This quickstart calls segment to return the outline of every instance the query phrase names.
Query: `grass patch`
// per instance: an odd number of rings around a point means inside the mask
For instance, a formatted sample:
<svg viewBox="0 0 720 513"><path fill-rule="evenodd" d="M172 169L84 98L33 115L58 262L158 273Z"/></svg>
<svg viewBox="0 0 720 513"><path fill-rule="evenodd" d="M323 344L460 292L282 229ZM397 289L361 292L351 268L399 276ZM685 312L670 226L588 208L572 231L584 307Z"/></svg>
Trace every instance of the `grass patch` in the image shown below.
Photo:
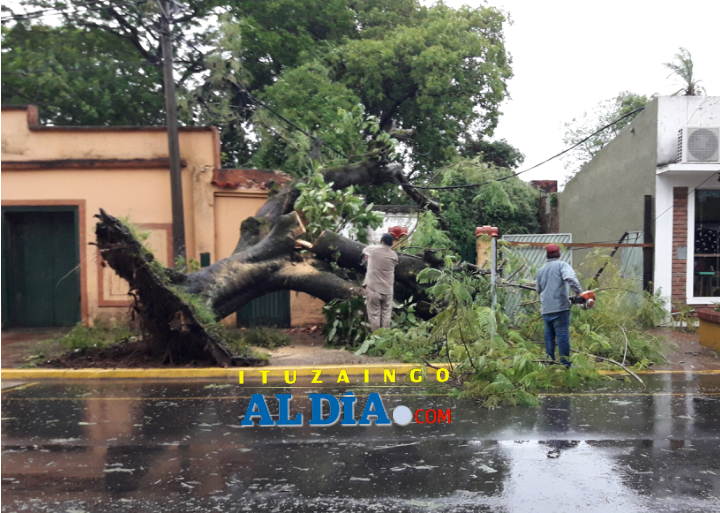
<svg viewBox="0 0 720 513"><path fill-rule="evenodd" d="M32 350L31 354L25 358L26 362L20 368L34 368L43 360L56 358L66 354L93 349L102 349L126 340L135 341L136 334L128 325L119 323L111 326L100 323L93 327L88 327L79 322L72 330L63 337L39 341Z"/></svg>
<svg viewBox="0 0 720 513"><path fill-rule="evenodd" d="M35 345L30 351L29 355L23 357L24 362L20 366L21 369L35 368L43 360L55 358L63 354L64 351L58 343L60 339L47 339L37 342Z"/></svg>
<svg viewBox="0 0 720 513"><path fill-rule="evenodd" d="M291 340L290 336L280 330L271 328L261 327L244 330L234 329L218 324L219 329L218 334L224 343L238 356L251 355L258 356L258 351L253 351L253 347L259 347L271 350L280 347L285 346L290 344ZM269 355L260 353L262 359L269 359Z"/></svg>
<svg viewBox="0 0 720 513"><path fill-rule="evenodd" d="M103 348L120 342L124 340L131 340L135 338L135 334L131 328L125 324L117 324L110 326L99 324L93 327L89 327L79 323L64 337L57 340L59 346L67 352L78 350L83 350L93 348Z"/></svg>

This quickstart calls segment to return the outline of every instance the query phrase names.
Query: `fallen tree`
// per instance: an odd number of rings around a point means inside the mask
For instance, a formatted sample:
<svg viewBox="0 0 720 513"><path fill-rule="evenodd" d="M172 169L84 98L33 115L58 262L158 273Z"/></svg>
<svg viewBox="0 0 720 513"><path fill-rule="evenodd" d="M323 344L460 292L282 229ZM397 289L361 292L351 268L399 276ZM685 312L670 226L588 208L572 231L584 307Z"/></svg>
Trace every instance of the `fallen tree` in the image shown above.
<svg viewBox="0 0 720 513"><path fill-rule="evenodd" d="M490 307L488 280L475 276L489 272L468 264L459 265L439 257L433 249L427 249L420 255L400 254L396 272L395 300L402 302L413 296L413 313L426 321L400 321L393 327L362 338L356 354L382 355L431 367L437 362L448 363L451 378L445 386L458 394L480 400L487 408L505 404L538 404L538 394L549 388L571 387L602 378L597 371L598 363L611 362L644 385L634 372L662 359L660 342L643 330L666 314L659 297L647 294L633 299L613 291L627 290L622 280L598 291L598 304L592 311L577 310L573 315L573 367L568 369L545 357L542 341L542 319L536 302L529 303L515 323ZM159 358L209 360L223 366L253 364L246 358L237 358L225 347L215 322L264 294L280 290L293 290L307 293L326 301L345 300L341 308L361 308L356 299L364 293L360 284L364 270L359 261L365 245L328 230L308 232L295 208L300 180L286 185L261 208L257 215L244 221L234 254L206 268L187 274L160 266L123 223L101 210L96 234L100 252L111 267L130 283L136 299L134 308L149 335L146 350ZM326 169L324 176L336 188L391 179L398 171L397 165L364 163L356 174L346 167ZM500 278L500 287L516 287L528 294L535 290L530 284L511 282L525 263L503 260L508 278ZM617 273L606 272L602 278L621 280ZM342 179L346 172L354 176L350 181Z"/></svg>
<svg viewBox="0 0 720 513"><path fill-rule="evenodd" d="M147 351L157 357L211 360L222 366L247 365L247 361L234 357L211 328L214 322L229 315L258 297L280 290L305 292L326 302L336 299L345 300L364 293L359 283L365 270L359 265L365 245L326 230L312 243L299 239L306 231L293 206L300 195L297 180L286 185L263 205L255 216L243 221L237 246L232 255L196 272L187 274L162 267L134 236L131 230L116 218L101 209L96 230L98 250L109 266L130 284L131 293L136 299L134 309L150 336ZM336 190L359 185L398 184L422 207L435 212L441 220L440 206L410 185L399 164L387 162L383 152L376 152L357 163L330 168L322 172L326 181ZM402 301L412 296L417 300L419 316L430 317L429 302L422 286L416 280L418 273L428 267L442 267L443 261L430 249L419 256L400 254L396 272L396 299ZM466 269L476 272L486 272L465 263Z"/></svg>

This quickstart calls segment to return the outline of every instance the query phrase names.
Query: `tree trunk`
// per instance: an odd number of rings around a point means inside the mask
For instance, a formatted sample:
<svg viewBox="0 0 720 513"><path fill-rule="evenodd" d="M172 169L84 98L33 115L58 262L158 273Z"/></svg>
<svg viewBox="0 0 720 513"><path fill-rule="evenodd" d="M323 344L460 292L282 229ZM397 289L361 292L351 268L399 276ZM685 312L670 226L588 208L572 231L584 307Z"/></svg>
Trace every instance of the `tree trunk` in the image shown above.
<svg viewBox="0 0 720 513"><path fill-rule="evenodd" d="M360 285L365 270L359 263L365 245L329 231L324 232L313 245L297 239L306 232L293 207L300 193L294 184L289 184L262 206L256 216L242 222L240 239L233 255L188 275L160 267L124 225L101 209L96 230L99 251L110 267L129 283L136 298L135 311L140 315L143 326L150 336L148 352L155 356L184 359L212 359L220 366L246 365L252 362L234 357L207 325L207 315L214 315L216 320L224 318L258 297L279 290L292 290L307 293L326 302L336 299L345 300L365 293ZM352 185L398 183L423 207L439 213L439 205L428 199L408 184L399 164L386 164L378 157L324 171L325 180L338 190ZM438 267L444 263L431 252L426 252L422 257L400 254L396 272L396 299L405 300L412 296L419 300L418 313L423 316L430 316L426 294L416 279L418 273L427 266Z"/></svg>

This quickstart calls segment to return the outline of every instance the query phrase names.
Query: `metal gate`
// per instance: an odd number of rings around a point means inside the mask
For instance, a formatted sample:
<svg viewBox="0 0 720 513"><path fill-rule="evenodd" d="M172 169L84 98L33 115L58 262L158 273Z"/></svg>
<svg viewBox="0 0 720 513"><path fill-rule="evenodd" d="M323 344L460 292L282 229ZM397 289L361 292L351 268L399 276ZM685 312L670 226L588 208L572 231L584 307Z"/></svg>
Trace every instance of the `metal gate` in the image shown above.
<svg viewBox="0 0 720 513"><path fill-rule="evenodd" d="M460 258L462 262L468 262L475 265L477 259L476 246L474 245L464 245L459 247L459 251L458 251Z"/></svg>
<svg viewBox="0 0 720 513"><path fill-rule="evenodd" d="M81 320L78 212L76 207L2 207L2 328L21 327L46 327L74 325Z"/></svg>
<svg viewBox="0 0 720 513"><path fill-rule="evenodd" d="M281 328L289 328L291 324L290 291L278 291L263 296L254 300L242 308L237 313L237 326L249 328L253 327L262 326Z"/></svg>

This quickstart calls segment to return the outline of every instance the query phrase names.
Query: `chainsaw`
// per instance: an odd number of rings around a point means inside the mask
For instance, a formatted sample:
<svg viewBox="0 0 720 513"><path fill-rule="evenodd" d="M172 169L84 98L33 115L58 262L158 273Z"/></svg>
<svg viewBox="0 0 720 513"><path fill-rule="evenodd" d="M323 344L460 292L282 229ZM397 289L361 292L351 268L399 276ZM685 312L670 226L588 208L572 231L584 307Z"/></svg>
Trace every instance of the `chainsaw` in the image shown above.
<svg viewBox="0 0 720 513"><path fill-rule="evenodd" d="M577 295L571 296L569 299L571 304L577 304L582 310L587 310L593 307L595 302L595 294L592 290L588 290Z"/></svg>

